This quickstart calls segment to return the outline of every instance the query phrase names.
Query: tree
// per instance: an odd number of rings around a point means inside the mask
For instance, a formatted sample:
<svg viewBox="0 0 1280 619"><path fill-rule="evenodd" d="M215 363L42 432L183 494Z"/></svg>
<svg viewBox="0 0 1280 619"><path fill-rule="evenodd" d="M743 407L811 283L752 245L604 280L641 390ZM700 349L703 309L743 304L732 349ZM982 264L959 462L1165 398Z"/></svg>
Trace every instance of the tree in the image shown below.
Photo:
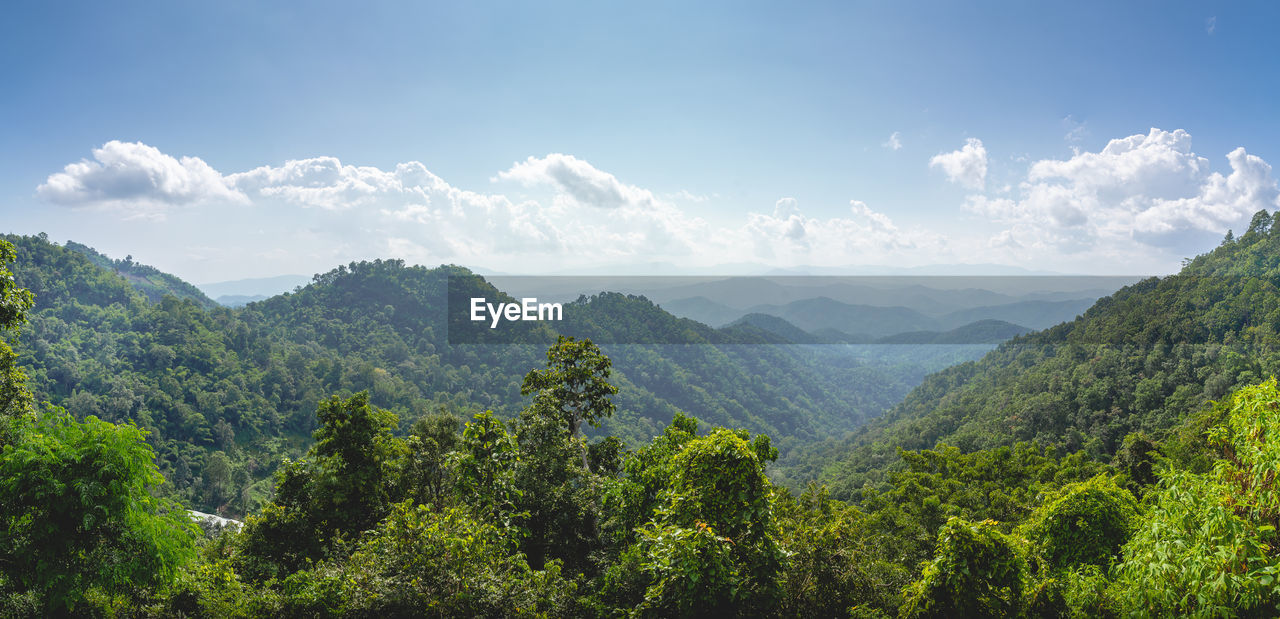
<svg viewBox="0 0 1280 619"><path fill-rule="evenodd" d="M1258 385L1244 388L1218 404L1205 417L1221 420L1202 434L1220 457L1207 473L1167 468L1160 473L1161 481L1148 498L1151 507L1133 537L1123 548L1124 559L1114 568L1116 598L1122 601L1128 614L1152 616L1274 616L1280 605L1280 562L1274 550L1280 542L1280 492L1274 483L1280 462L1280 391L1274 378Z"/></svg>
<svg viewBox="0 0 1280 619"><path fill-rule="evenodd" d="M1111 477L1100 475L1085 482L1069 484L1033 513L1026 528L1026 534L1034 550L1047 561L1050 569L1057 570L1083 565L1106 567L1137 528L1138 518L1137 502L1129 491L1118 486Z"/></svg>
<svg viewBox="0 0 1280 619"><path fill-rule="evenodd" d="M390 434L397 421L394 414L369 405L367 391L343 400L336 395L320 402L316 414L322 426L313 435L316 441L303 461L284 461L276 474L276 496L257 515L247 518L240 540L239 565L250 577L261 580L289 573L322 556L326 549L345 538L356 536L371 528L389 512L392 499L391 490L399 487L396 471L404 456L404 444Z"/></svg>
<svg viewBox="0 0 1280 619"><path fill-rule="evenodd" d="M0 240L0 448L11 439L14 425L24 418L30 419L34 414L31 395L26 388L26 376L16 364L16 355L3 336L3 332L9 330L16 331L26 320L26 312L33 306L34 298L30 291L17 286L7 264L16 260L16 250L10 242Z"/></svg>
<svg viewBox="0 0 1280 619"><path fill-rule="evenodd" d="M448 454L453 451L459 440L460 419L452 414L443 411L420 418L414 425L407 440L408 458L402 478L405 496L420 504L433 505L438 508L443 507L452 495L448 473Z"/></svg>
<svg viewBox="0 0 1280 619"><path fill-rule="evenodd" d="M316 480L316 506L331 531L351 533L369 529L386 515L391 504L390 488L396 481L391 470L403 450L403 444L390 433L397 424L397 418L394 414L370 405L368 392L360 392L344 400L335 395L320 403L316 413L321 426L314 434L316 442L312 449L318 468Z"/></svg>
<svg viewBox="0 0 1280 619"><path fill-rule="evenodd" d="M194 557L195 524L180 506L152 495L163 480L154 463L154 453L144 440L146 433L131 424L116 425L91 417L80 423L60 409L51 409L0 453L0 528L0 571L11 583L40 593L47 612L60 613L72 610L90 590L98 589L112 596L167 582L179 566Z"/></svg>
<svg viewBox="0 0 1280 619"><path fill-rule="evenodd" d="M1251 239L1261 235L1265 235L1269 233L1273 223L1273 217L1271 213L1264 209L1255 213L1246 232L1245 236Z"/></svg>
<svg viewBox="0 0 1280 619"><path fill-rule="evenodd" d="M529 371L522 384L521 394L526 395L547 392L550 412L558 417L573 437L577 437L580 424L584 421L596 427L601 419L611 416L617 407L609 398L619 390L607 381L611 373L611 360L602 354L599 348L589 340L576 341L573 337L559 336L556 343L547 350L547 369ZM585 446L581 456L584 468L590 469Z"/></svg>
<svg viewBox="0 0 1280 619"><path fill-rule="evenodd" d="M1026 568L1025 562L1010 539L999 531L996 523L990 519L975 524L953 516L939 532L936 557L924 567L920 579L910 585L905 592L907 598L901 610L902 617L996 617L1017 615L1021 605Z"/></svg>
<svg viewBox="0 0 1280 619"><path fill-rule="evenodd" d="M508 536L506 530L457 506L437 511L408 501L394 505L388 517L361 540L353 554L344 560L323 563L314 570L290 575L284 587L292 593L283 612L291 616L441 617L572 616L581 614L572 607L576 585L560 576L558 564L553 563L545 570L532 570Z"/></svg>
<svg viewBox="0 0 1280 619"><path fill-rule="evenodd" d="M587 557L599 538L600 480L580 462L580 447L570 436L566 428L547 409L551 407L549 393L541 391L534 404L523 411L517 429L520 458L515 467L513 482L520 493L516 503L522 516L520 520L527 534L521 544L533 568L541 567L548 558L561 559L568 569L583 571L589 567Z"/></svg>
<svg viewBox="0 0 1280 619"><path fill-rule="evenodd" d="M465 424L460 449L454 457L457 474L455 481L457 492L479 513L493 522L498 522L504 527L512 525L519 493L513 482L515 468L520 456L518 445L499 419L494 416L490 410L475 415L471 421Z"/></svg>
<svg viewBox="0 0 1280 619"><path fill-rule="evenodd" d="M654 581L645 593L644 610L662 615L687 615L707 612L747 615L765 614L776 605L778 590L777 579L783 556L775 541L771 486L764 472L765 462L777 457L766 436L749 443L745 434L721 428L702 438L693 439L673 457L674 475L666 492L667 503L640 532L646 551L643 565Z"/></svg>

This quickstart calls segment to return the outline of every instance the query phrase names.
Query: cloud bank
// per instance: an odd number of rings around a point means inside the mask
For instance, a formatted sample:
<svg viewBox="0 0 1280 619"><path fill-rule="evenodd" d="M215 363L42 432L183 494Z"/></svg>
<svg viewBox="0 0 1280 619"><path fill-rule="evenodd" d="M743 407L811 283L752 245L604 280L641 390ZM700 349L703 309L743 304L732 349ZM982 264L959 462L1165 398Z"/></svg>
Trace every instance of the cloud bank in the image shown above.
<svg viewBox="0 0 1280 619"><path fill-rule="evenodd" d="M983 195L969 195L967 208L1005 226L999 237L1028 247L1060 249L1068 253L1120 247L1135 244L1178 251L1202 251L1205 238L1221 235L1229 228L1241 229L1256 210L1277 208L1279 192L1270 164L1238 147L1226 156L1230 174L1211 171L1210 160L1192 151L1191 136L1183 130L1167 131L1152 128L1148 133L1111 140L1100 152L1082 152L1063 160L1046 159L1033 163L1018 188L1018 198L993 198Z"/></svg>
<svg viewBox="0 0 1280 619"><path fill-rule="evenodd" d="M1001 177L1018 177L987 193L988 154L980 139L970 137L960 149L931 157L928 165L971 192L961 202L935 210L934 224L904 224L884 210L855 199L832 209L786 196L766 204L724 205L722 199L669 188L658 192L628 182L573 155L557 153L525 159L495 173L482 191L454 186L415 160L386 169L344 163L334 156L301 159L224 174L195 156L174 157L146 144L111 141L92 151L92 158L67 165L36 188L38 196L55 206L87 209L102 217L217 221L223 228L216 231L190 223L191 244L213 248L211 239L252 227L275 249L330 248L329 257L399 257L424 264L457 263L520 272L633 262L673 262L689 267L756 261L777 266L909 265L966 262L997 262L1053 268L1087 259L1113 270L1118 261L1159 259L1171 264L1233 227L1240 232L1256 210L1277 208L1280 195L1270 164L1240 147L1230 152L1219 172L1208 158L1194 152L1188 132L1156 130L1112 140L1096 152L1075 150L1070 158L1036 160L1021 170L1001 169Z"/></svg>

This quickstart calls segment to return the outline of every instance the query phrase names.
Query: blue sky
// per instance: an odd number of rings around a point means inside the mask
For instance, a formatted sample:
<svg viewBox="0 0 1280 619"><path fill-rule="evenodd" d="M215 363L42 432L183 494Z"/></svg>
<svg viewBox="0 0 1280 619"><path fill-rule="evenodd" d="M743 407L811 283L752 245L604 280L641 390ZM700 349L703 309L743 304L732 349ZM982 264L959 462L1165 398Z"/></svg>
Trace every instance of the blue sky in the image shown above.
<svg viewBox="0 0 1280 619"><path fill-rule="evenodd" d="M671 262L693 270L717 264L820 265L995 263L1089 273L1165 273L1246 222L1254 210L1277 207L1273 163L1280 160L1275 7L1237 3L774 3L241 3L22 3L0 26L3 134L0 144L0 231L74 239L116 256L129 255L197 282L320 271L354 259L395 256L430 265L447 262L507 271L555 271L640 262Z"/></svg>

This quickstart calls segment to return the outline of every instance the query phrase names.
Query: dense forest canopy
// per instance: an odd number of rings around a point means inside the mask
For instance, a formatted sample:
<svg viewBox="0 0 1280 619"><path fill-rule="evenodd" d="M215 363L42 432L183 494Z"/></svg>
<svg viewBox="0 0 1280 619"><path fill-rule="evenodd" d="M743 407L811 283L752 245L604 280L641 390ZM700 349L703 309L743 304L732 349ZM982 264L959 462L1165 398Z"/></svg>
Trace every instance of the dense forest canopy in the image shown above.
<svg viewBox="0 0 1280 619"><path fill-rule="evenodd" d="M1110 460L1122 447L1127 436L1134 433L1161 440L1187 417L1236 390L1280 373L1280 235L1272 232L1270 215L1263 210L1241 237L1230 237L1213 251L1190 260L1178 275L1147 279L1100 300L1077 320L1008 341L979 361L957 365L929 377L898 405L845 440L816 445L803 459L823 465L823 478L838 497L851 498L884 478L885 472L898 465L897 449L925 449L942 442L970 451L1027 441L1065 451L1085 450L1094 460Z"/></svg>
<svg viewBox="0 0 1280 619"><path fill-rule="evenodd" d="M302 290L237 310L204 308L168 295L152 303L114 273L38 237L17 238L19 253L0 243L0 309L18 356L7 349L0 468L0 607L7 613L124 616L930 616L1273 616L1280 611L1279 500L1273 480L1280 467L1280 393L1275 382L1280 244L1264 211L1246 233L1190 261L1179 275L1141 282L1104 299L1075 322L1011 340L981 360L932 375L887 415L850 437L803 448L828 417L787 417L840 399L830 374L771 374L763 364L814 362L801 357L745 359L711 348L685 359L647 351L646 365L584 339L559 337L534 355L487 356L483 349L451 351L427 322L424 288L461 269L428 270L392 262L364 263L332 271ZM200 535L174 500L189 506L239 500L248 514L242 528ZM787 440L826 481L793 492L765 474ZM653 430L634 415L647 396L671 406L670 421ZM643 311L643 300L608 297L618 311ZM682 385L670 392L644 391L662 380ZM751 377L763 385L701 385Z"/></svg>
<svg viewBox="0 0 1280 619"><path fill-rule="evenodd" d="M17 348L36 399L62 406L79 419L91 415L113 422L131 420L148 431L169 495L203 511L237 517L249 512L270 494L272 473L282 457L299 457L308 447L316 403L331 395L368 391L371 403L394 412L404 422L396 430L402 436L417 418L444 410L463 417L490 408L505 420L515 417L522 406L521 381L530 366L537 363L556 334L541 324L528 330L526 345L450 346L444 316L447 281L461 281L476 294L507 299L483 279L460 267L423 268L392 260L354 263L317 276L309 286L234 310L203 302L185 282L131 261L115 261L72 241L61 247L42 236L7 236L19 257L13 268L16 285L34 292L36 302ZM597 436L616 435L634 447L660 431L678 411L696 411L709 422L771 434L785 454L801 443L844 434L896 402L925 374L922 365L910 357L875 364L818 347L735 345L751 341L751 334L717 330L672 316L641 297L609 293L583 298L575 307L570 333L608 341L610 333L629 333L633 341L670 341L675 335L723 345L603 345L614 363L618 413L590 432Z"/></svg>

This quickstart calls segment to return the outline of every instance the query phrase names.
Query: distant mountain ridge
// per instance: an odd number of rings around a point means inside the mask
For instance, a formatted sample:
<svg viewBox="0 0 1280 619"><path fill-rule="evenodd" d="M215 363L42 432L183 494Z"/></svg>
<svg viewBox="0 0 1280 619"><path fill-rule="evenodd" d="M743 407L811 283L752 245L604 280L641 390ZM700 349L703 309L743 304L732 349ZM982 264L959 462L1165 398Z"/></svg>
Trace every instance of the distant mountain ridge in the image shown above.
<svg viewBox="0 0 1280 619"><path fill-rule="evenodd" d="M202 284L196 286L211 298L220 299L227 296L229 302L249 302L262 299L292 291L301 286L307 285L312 279L308 276L291 274L269 277L251 278Z"/></svg>
<svg viewBox="0 0 1280 619"><path fill-rule="evenodd" d="M1077 319L1003 344L977 362L960 364L930 376L889 413L858 430L850 438L812 447L811 461L792 474L802 477L809 471L830 482L836 495L856 498L865 486L881 481L898 460L897 450L931 448L942 442L969 451L1028 441L1069 451L1082 450L1096 458L1108 461L1131 432L1159 440L1191 415L1234 390L1280 373L1280 233L1267 210L1257 213L1245 235L1226 238L1220 246L1187 262L1179 274L1140 281L1098 301Z"/></svg>
<svg viewBox="0 0 1280 619"><path fill-rule="evenodd" d="M457 347L449 344L445 316L446 282L456 278L487 299L513 300L484 279L460 267L417 268L396 260L353 263L314 277L307 286L235 309L210 305L207 298L159 295L153 280L125 277L107 257L55 244L42 237L3 236L16 246L15 281L34 292L37 304L15 347L35 395L82 417L93 415L112 422L133 421L148 431L169 492L198 511L234 516L244 513L269 492L271 471L283 457L298 457L309 443L319 399L367 389L372 403L399 415L402 430L423 415L443 409L464 416L489 408L510 417L526 403L519 386L525 373L545 363L546 342L556 335L547 323L530 324L530 343ZM606 293L575 301L575 321L562 326L571 334L597 338L613 362L618 412L598 430L638 443L662 432L678 410L709 423L769 433L784 456L801 443L847 432L888 408L925 374L921 365L906 357L891 364L870 363L837 347L740 346L769 341L766 331L718 330L671 314L640 296ZM657 342L695 340L726 345L614 345L606 342L614 334ZM155 279L180 292L185 282L170 276Z"/></svg>
<svg viewBox="0 0 1280 619"><path fill-rule="evenodd" d="M945 332L923 331L901 333L881 338L876 342L882 344L966 344L999 343L1030 332L1032 329L1004 321L992 319L982 319Z"/></svg>

